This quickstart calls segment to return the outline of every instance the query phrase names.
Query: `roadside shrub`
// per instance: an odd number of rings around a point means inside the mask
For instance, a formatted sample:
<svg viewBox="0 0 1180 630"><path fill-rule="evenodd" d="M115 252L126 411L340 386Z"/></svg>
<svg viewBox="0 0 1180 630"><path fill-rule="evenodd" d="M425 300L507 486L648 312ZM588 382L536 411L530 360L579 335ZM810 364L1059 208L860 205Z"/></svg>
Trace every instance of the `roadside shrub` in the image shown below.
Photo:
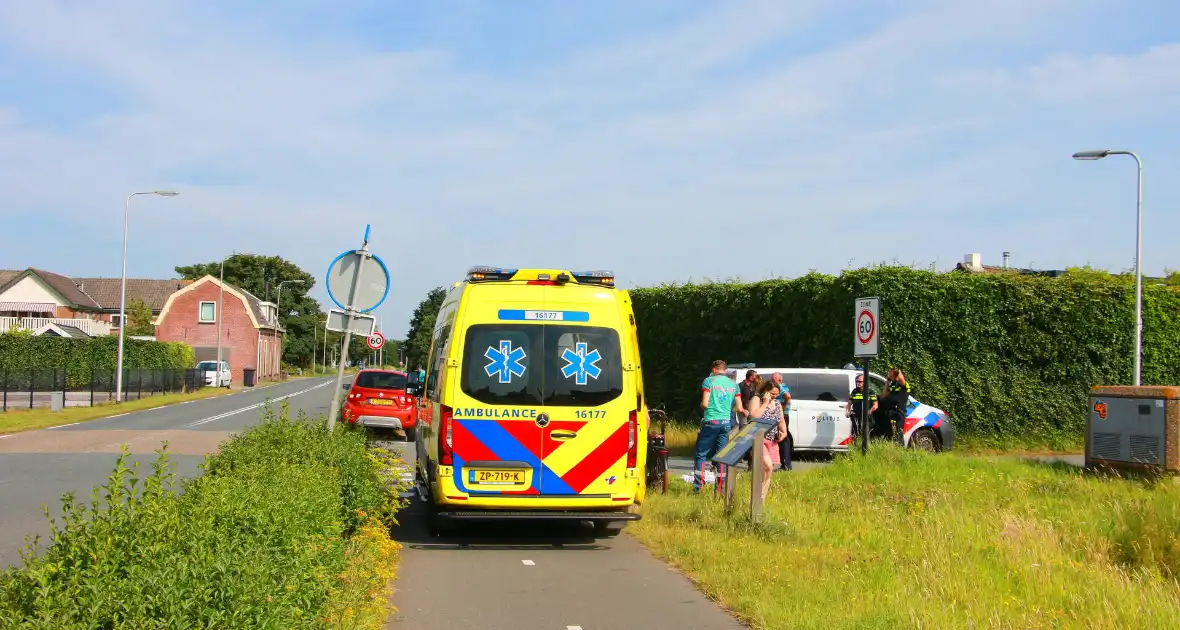
<svg viewBox="0 0 1180 630"><path fill-rule="evenodd" d="M128 469L125 449L107 483L94 491L89 506L65 496L63 523L53 523L52 543L39 557L26 550L23 567L0 574L0 628L44 629L119 628L379 628L390 611L387 603L399 546L388 537L397 488L383 471L383 460L367 453L363 438L348 430L329 434L316 423L289 420L285 412L234 437L224 445L224 452L206 459L208 473L177 486L166 452L161 450L150 474L140 479L137 465Z"/></svg>
<svg viewBox="0 0 1180 630"><path fill-rule="evenodd" d="M899 266L848 271L838 277L813 273L794 279L741 284L715 283L665 286L632 290L647 397L652 403L665 403L670 413L683 419L697 419L698 386L714 358L769 366L838 367L852 361L853 302L856 297L880 296L882 353L871 365L879 374L894 366L904 369L916 398L948 411L962 434L988 440L1016 440L1055 444L1077 444L1084 429L1087 393L1092 384L1129 384L1132 370L1134 306L1132 285L1118 278L1076 277L1049 278L1012 274L933 273ZM1169 287L1145 286L1144 384L1180 384L1180 293Z"/></svg>
<svg viewBox="0 0 1180 630"><path fill-rule="evenodd" d="M72 385L90 382L92 371L115 371L117 367L118 337L112 336L77 339L5 333L0 335L0 372L24 370L35 368L65 368L67 381ZM196 364L192 348L182 343L125 339L124 369L140 369L182 370L191 368Z"/></svg>

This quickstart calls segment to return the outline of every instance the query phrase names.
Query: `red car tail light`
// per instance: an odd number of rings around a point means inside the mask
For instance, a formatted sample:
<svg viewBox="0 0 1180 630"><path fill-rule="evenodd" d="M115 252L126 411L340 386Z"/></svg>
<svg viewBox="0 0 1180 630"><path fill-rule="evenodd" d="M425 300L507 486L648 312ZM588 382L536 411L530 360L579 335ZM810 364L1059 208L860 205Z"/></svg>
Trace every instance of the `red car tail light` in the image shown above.
<svg viewBox="0 0 1180 630"><path fill-rule="evenodd" d="M637 440L637 420L638 410L633 410L629 413L628 426L628 437L627 468L635 468L637 464L638 447Z"/></svg>
<svg viewBox="0 0 1180 630"><path fill-rule="evenodd" d="M439 458L439 464L449 466L453 465L452 434L452 429L453 415L452 408L444 405L440 405L440 414L441 426L438 434L439 438L438 446Z"/></svg>

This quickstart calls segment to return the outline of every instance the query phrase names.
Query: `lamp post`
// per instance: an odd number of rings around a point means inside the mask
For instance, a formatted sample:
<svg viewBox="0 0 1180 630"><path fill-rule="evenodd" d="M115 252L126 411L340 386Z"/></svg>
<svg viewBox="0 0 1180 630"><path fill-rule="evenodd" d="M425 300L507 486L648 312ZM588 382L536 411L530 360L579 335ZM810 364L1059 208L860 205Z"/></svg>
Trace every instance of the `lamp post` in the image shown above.
<svg viewBox="0 0 1180 630"><path fill-rule="evenodd" d="M224 282L224 263L230 257L236 255L236 251L222 258L220 264L219 289L219 294L217 306L217 343L216 386L220 387L223 385L221 380L222 370L222 333Z"/></svg>
<svg viewBox="0 0 1180 630"><path fill-rule="evenodd" d="M281 296L282 286L289 283L296 284L304 284L304 280L299 279L293 280L285 280L278 283L276 302L276 326L281 327L281 316L282 312L280 308L281 302ZM277 339L277 329L276 331L276 341ZM281 351L280 353L280 363L281 361Z"/></svg>
<svg viewBox="0 0 1180 630"><path fill-rule="evenodd" d="M1079 160L1099 160L1111 155L1127 155L1133 158L1137 165L1137 222L1135 268L1135 329L1133 386L1141 386L1142 332L1143 325L1142 314L1142 267L1141 263L1142 253L1142 162L1138 155L1131 151L1123 150L1091 150L1074 153L1072 157Z"/></svg>
<svg viewBox="0 0 1180 630"><path fill-rule="evenodd" d="M121 280L120 325L118 348L116 382L116 403L122 403L122 384L124 349L124 342L126 323L126 282L127 250L130 202L132 197L139 195L155 195L169 197L178 195L178 191L164 190L156 190L152 191L130 193L125 199L124 216L124 231Z"/></svg>

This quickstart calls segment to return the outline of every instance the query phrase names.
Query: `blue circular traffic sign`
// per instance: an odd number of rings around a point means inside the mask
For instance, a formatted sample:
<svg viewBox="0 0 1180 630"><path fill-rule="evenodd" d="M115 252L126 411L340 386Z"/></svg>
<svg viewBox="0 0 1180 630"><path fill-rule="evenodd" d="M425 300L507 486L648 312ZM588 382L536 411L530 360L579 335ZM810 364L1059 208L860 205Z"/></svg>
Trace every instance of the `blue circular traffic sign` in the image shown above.
<svg viewBox="0 0 1180 630"><path fill-rule="evenodd" d="M340 254L330 263L325 284L329 297L340 309L347 310L348 306L340 299L348 300L350 294L353 290L353 282L359 268L361 281L352 294L352 309L365 314L375 309L383 303L388 296L390 288L390 274L384 262L377 256L370 253L366 256L358 250L351 250Z"/></svg>

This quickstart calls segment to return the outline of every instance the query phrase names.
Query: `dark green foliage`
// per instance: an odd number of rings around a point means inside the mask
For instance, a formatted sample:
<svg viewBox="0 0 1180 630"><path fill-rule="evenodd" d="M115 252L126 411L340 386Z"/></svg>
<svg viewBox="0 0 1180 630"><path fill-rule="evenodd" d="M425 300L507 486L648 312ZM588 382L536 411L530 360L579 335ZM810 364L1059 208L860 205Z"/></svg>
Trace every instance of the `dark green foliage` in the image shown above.
<svg viewBox="0 0 1180 630"><path fill-rule="evenodd" d="M1013 274L973 275L962 273L941 274L897 266L849 271L837 278L814 273L792 280L777 280L748 284L704 284L632 290L648 398L683 419L699 418L698 389L712 359L751 362L766 366L839 367L852 361L853 303L856 297L880 296L882 303L882 355L873 362L873 372L882 373L894 366L905 370L917 399L948 411L961 433L982 438L1024 438L1030 442L1077 443L1084 427L1087 393L1092 384L1130 384L1133 352L1134 285L1118 278L1086 277L1041 278ZM1144 384L1180 384L1180 293L1171 287L1145 286Z"/></svg>
<svg viewBox="0 0 1180 630"><path fill-rule="evenodd" d="M406 339L406 360L407 370L415 370L420 366L425 367L436 318L446 296L446 291L441 287L436 287L429 292L414 311Z"/></svg>
<svg viewBox="0 0 1180 630"><path fill-rule="evenodd" d="M69 384L89 383L93 371L115 371L117 364L118 336L107 336L84 339L77 339L21 334L0 334L0 371L7 370L13 371L32 368L66 368ZM182 343L125 339L124 369L157 369L180 370L192 368L195 364L192 348Z"/></svg>
<svg viewBox="0 0 1180 630"><path fill-rule="evenodd" d="M155 336L155 327L152 322L153 316L151 309L140 299L133 299L128 301L126 308L126 314L128 322L127 329L123 332L128 336Z"/></svg>

